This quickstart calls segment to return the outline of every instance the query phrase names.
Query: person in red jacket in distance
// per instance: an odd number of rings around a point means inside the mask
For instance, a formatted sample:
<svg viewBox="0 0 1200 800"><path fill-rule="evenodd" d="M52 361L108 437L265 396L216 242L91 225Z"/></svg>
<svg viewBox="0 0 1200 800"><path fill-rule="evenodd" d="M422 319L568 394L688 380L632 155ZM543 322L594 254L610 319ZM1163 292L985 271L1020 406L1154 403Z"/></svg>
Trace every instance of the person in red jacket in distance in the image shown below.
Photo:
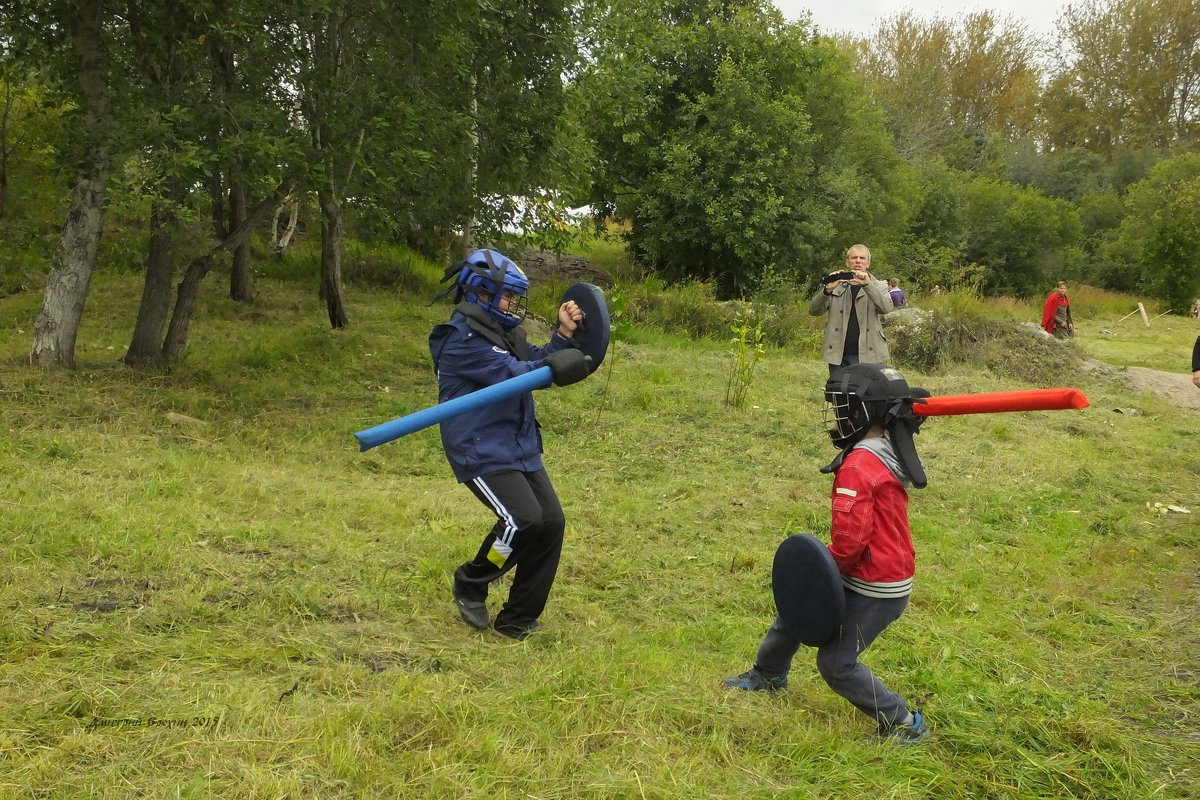
<svg viewBox="0 0 1200 800"><path fill-rule="evenodd" d="M1042 322L1042 328L1049 334L1061 339L1073 337L1073 321L1069 299L1067 295L1067 283L1060 281L1044 302Z"/></svg>

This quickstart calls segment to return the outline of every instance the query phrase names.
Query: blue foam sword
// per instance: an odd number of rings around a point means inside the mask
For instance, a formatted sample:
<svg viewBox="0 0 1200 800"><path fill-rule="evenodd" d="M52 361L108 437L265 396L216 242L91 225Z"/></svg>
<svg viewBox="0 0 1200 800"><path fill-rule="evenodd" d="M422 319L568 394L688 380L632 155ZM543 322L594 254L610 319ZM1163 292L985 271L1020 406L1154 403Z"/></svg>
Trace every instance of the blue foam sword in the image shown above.
<svg viewBox="0 0 1200 800"><path fill-rule="evenodd" d="M503 400L518 394L547 387L553 382L553 373L551 367L543 366L537 369L476 391L412 413L354 434L359 443L361 452L439 423L454 417Z"/></svg>

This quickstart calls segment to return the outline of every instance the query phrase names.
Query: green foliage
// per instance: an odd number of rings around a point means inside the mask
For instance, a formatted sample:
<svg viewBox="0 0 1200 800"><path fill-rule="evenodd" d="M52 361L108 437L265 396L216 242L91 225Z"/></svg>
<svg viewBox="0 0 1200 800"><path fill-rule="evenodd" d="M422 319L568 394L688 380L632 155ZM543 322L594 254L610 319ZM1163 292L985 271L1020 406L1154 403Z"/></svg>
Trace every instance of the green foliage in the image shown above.
<svg viewBox="0 0 1200 800"><path fill-rule="evenodd" d="M1200 293L1200 223L1195 212L1200 199L1200 154L1186 154L1158 162L1147 178L1130 187L1126 202L1126 214L1116 234L1102 249L1107 286L1146 294L1163 302L1178 312L1185 312Z"/></svg>
<svg viewBox="0 0 1200 800"><path fill-rule="evenodd" d="M927 290L951 288L977 289L983 285L987 269L980 265L972 262L963 263L960 259L960 248L937 246L928 241L905 236L885 251L886 260L880 260L888 264L888 276L902 277L904 285Z"/></svg>
<svg viewBox="0 0 1200 800"><path fill-rule="evenodd" d="M1039 386L1061 385L1066 376L1075 374L1080 366L1081 354L1071 346L1021 329L1010 315L998 315L994 306L969 289L956 289L926 298L920 309L904 316L904 323L889 324L888 333L893 360L903 368L928 373L937 373L967 365L985 366L994 373Z"/></svg>
<svg viewBox="0 0 1200 800"><path fill-rule="evenodd" d="M668 287L659 279L651 278L641 284L627 289L626 318L631 325L651 327L687 336L717 339L723 339L736 314L729 306L716 302L711 285L700 283L689 283Z"/></svg>
<svg viewBox="0 0 1200 800"><path fill-rule="evenodd" d="M1136 309L1139 302L1143 303L1149 316L1157 316L1165 311L1157 302L1129 294L1117 293L1094 286L1083 284L1075 284L1070 287L1069 295L1074 315L1078 314L1083 319L1102 317L1124 318ZM1139 325L1143 322L1138 315L1136 320Z"/></svg>
<svg viewBox="0 0 1200 800"><path fill-rule="evenodd" d="M1120 196L1112 188L1087 193L1080 199L1079 206L1080 221L1083 228L1084 238L1094 253L1095 247L1093 243L1098 242L1120 226L1124 213L1124 205Z"/></svg>
<svg viewBox="0 0 1200 800"><path fill-rule="evenodd" d="M597 269L610 275L619 283L636 283L646 277L637 267L631 259L626 246L617 233L605 231L599 235L584 237L571 249L571 253L584 258Z"/></svg>
<svg viewBox="0 0 1200 800"><path fill-rule="evenodd" d="M1039 293L1046 283L1074 273L1079 268L1082 228L1076 208L1064 200L1045 197L1036 191L993 179L977 178L967 188L968 235L963 257L986 267L984 286L987 291L997 294L1012 293L1022 296Z"/></svg>
<svg viewBox="0 0 1200 800"><path fill-rule="evenodd" d="M1096 153L1081 147L1072 147L1047 153L1040 151L1027 155L1023 171L1010 161L1010 173L1015 182L1034 187L1047 196L1060 198L1078 204L1082 197L1090 193L1099 191L1105 178L1104 159ZM1026 145L1035 144L1027 140Z"/></svg>
<svg viewBox="0 0 1200 800"><path fill-rule="evenodd" d="M927 242L933 247L960 249L965 235L966 217L966 189L963 173L952 169L940 159L921 161L917 166L919 197L914 204L907 232L914 239ZM916 274L905 274L905 278L916 279Z"/></svg>
<svg viewBox="0 0 1200 800"><path fill-rule="evenodd" d="M875 227L890 210L889 182L895 160L875 111L852 99L861 92L840 52L802 25L790 25L760 3L699 2L679 11L667 3L637 3L620 0L597 25L596 63L582 78L602 171L596 180L594 201L630 221L629 241L638 260L671 280L699 280L711 283L720 299L748 295L764 271L808 271L842 246L840 237Z"/></svg>
<svg viewBox="0 0 1200 800"><path fill-rule="evenodd" d="M616 366L624 351L628 328L625 312L627 299L621 287L615 284L604 294L610 317L610 335L609 348L602 366L604 377L596 412L596 420L598 421L609 397Z"/></svg>
<svg viewBox="0 0 1200 800"><path fill-rule="evenodd" d="M444 273L445 266L437 264L402 246L366 247L360 243L352 242L347 245L343 258L343 275L347 282L362 286L392 289L405 296L431 299L446 286L439 283Z"/></svg>
<svg viewBox="0 0 1200 800"><path fill-rule="evenodd" d="M10 164L7 204L0 211L0 296L41 287L51 258L58 243L62 216L68 196L60 182L46 169L30 164ZM13 156L13 162L24 161ZM55 219L56 212L61 218Z"/></svg>
<svg viewBox="0 0 1200 800"><path fill-rule="evenodd" d="M1171 0L1091 0L1065 6L1058 21L1060 62L1044 112L1049 121L1051 146L1081 145L1106 157L1122 147L1160 147L1194 142L1195 84L1200 75L1200 65L1195 57L1200 18L1200 10L1194 2Z"/></svg>
<svg viewBox="0 0 1200 800"><path fill-rule="evenodd" d="M860 73L867 78L887 111L888 127L904 157L917 161L938 157L960 168L983 171L989 166L996 144L1030 133L1035 127L1036 101L1041 74L1037 41L1015 19L1003 18L987 10L947 16L918 17L911 9L882 17L868 38L852 43Z"/></svg>
<svg viewBox="0 0 1200 800"><path fill-rule="evenodd" d="M724 403L727 408L740 409L744 408L746 396L754 377L755 370L765 355L764 335L761 324L752 311L743 311L738 313L731 327L734 336L730 341L732 358L726 383Z"/></svg>

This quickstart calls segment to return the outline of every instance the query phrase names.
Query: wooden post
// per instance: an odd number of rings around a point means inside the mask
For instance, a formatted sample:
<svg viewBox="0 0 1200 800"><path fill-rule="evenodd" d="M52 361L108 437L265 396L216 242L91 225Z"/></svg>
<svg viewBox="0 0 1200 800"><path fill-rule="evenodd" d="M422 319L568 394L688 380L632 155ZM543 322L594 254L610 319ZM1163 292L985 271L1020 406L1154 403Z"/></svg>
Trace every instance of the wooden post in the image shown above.
<svg viewBox="0 0 1200 800"><path fill-rule="evenodd" d="M1143 304L1139 302L1138 305L1138 310L1140 313L1145 325L1145 327L1150 328L1150 322L1149 320Z"/></svg>

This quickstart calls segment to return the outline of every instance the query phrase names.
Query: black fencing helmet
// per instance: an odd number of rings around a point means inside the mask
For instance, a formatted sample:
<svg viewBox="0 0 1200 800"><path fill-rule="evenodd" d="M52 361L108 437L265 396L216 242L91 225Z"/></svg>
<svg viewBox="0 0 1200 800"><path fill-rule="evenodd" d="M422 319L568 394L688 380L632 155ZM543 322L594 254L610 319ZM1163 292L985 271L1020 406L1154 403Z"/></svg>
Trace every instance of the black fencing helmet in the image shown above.
<svg viewBox="0 0 1200 800"><path fill-rule="evenodd" d="M876 425L886 428L886 418L890 409L910 397L910 390L906 380L897 370L884 366L860 363L845 367L829 378L823 393L826 401L825 416L826 428L835 447L843 448L859 441L870 428Z"/></svg>
<svg viewBox="0 0 1200 800"><path fill-rule="evenodd" d="M824 392L826 403L824 415L825 426L833 444L845 453L861 440L872 427L879 426L889 433L902 463L917 488L925 486L925 473L916 452L913 438L924 418L912 412L912 404L930 395L926 390L910 386L898 370L882 365L860 363L844 367L828 379ZM835 468L841 461L840 456L830 467Z"/></svg>

